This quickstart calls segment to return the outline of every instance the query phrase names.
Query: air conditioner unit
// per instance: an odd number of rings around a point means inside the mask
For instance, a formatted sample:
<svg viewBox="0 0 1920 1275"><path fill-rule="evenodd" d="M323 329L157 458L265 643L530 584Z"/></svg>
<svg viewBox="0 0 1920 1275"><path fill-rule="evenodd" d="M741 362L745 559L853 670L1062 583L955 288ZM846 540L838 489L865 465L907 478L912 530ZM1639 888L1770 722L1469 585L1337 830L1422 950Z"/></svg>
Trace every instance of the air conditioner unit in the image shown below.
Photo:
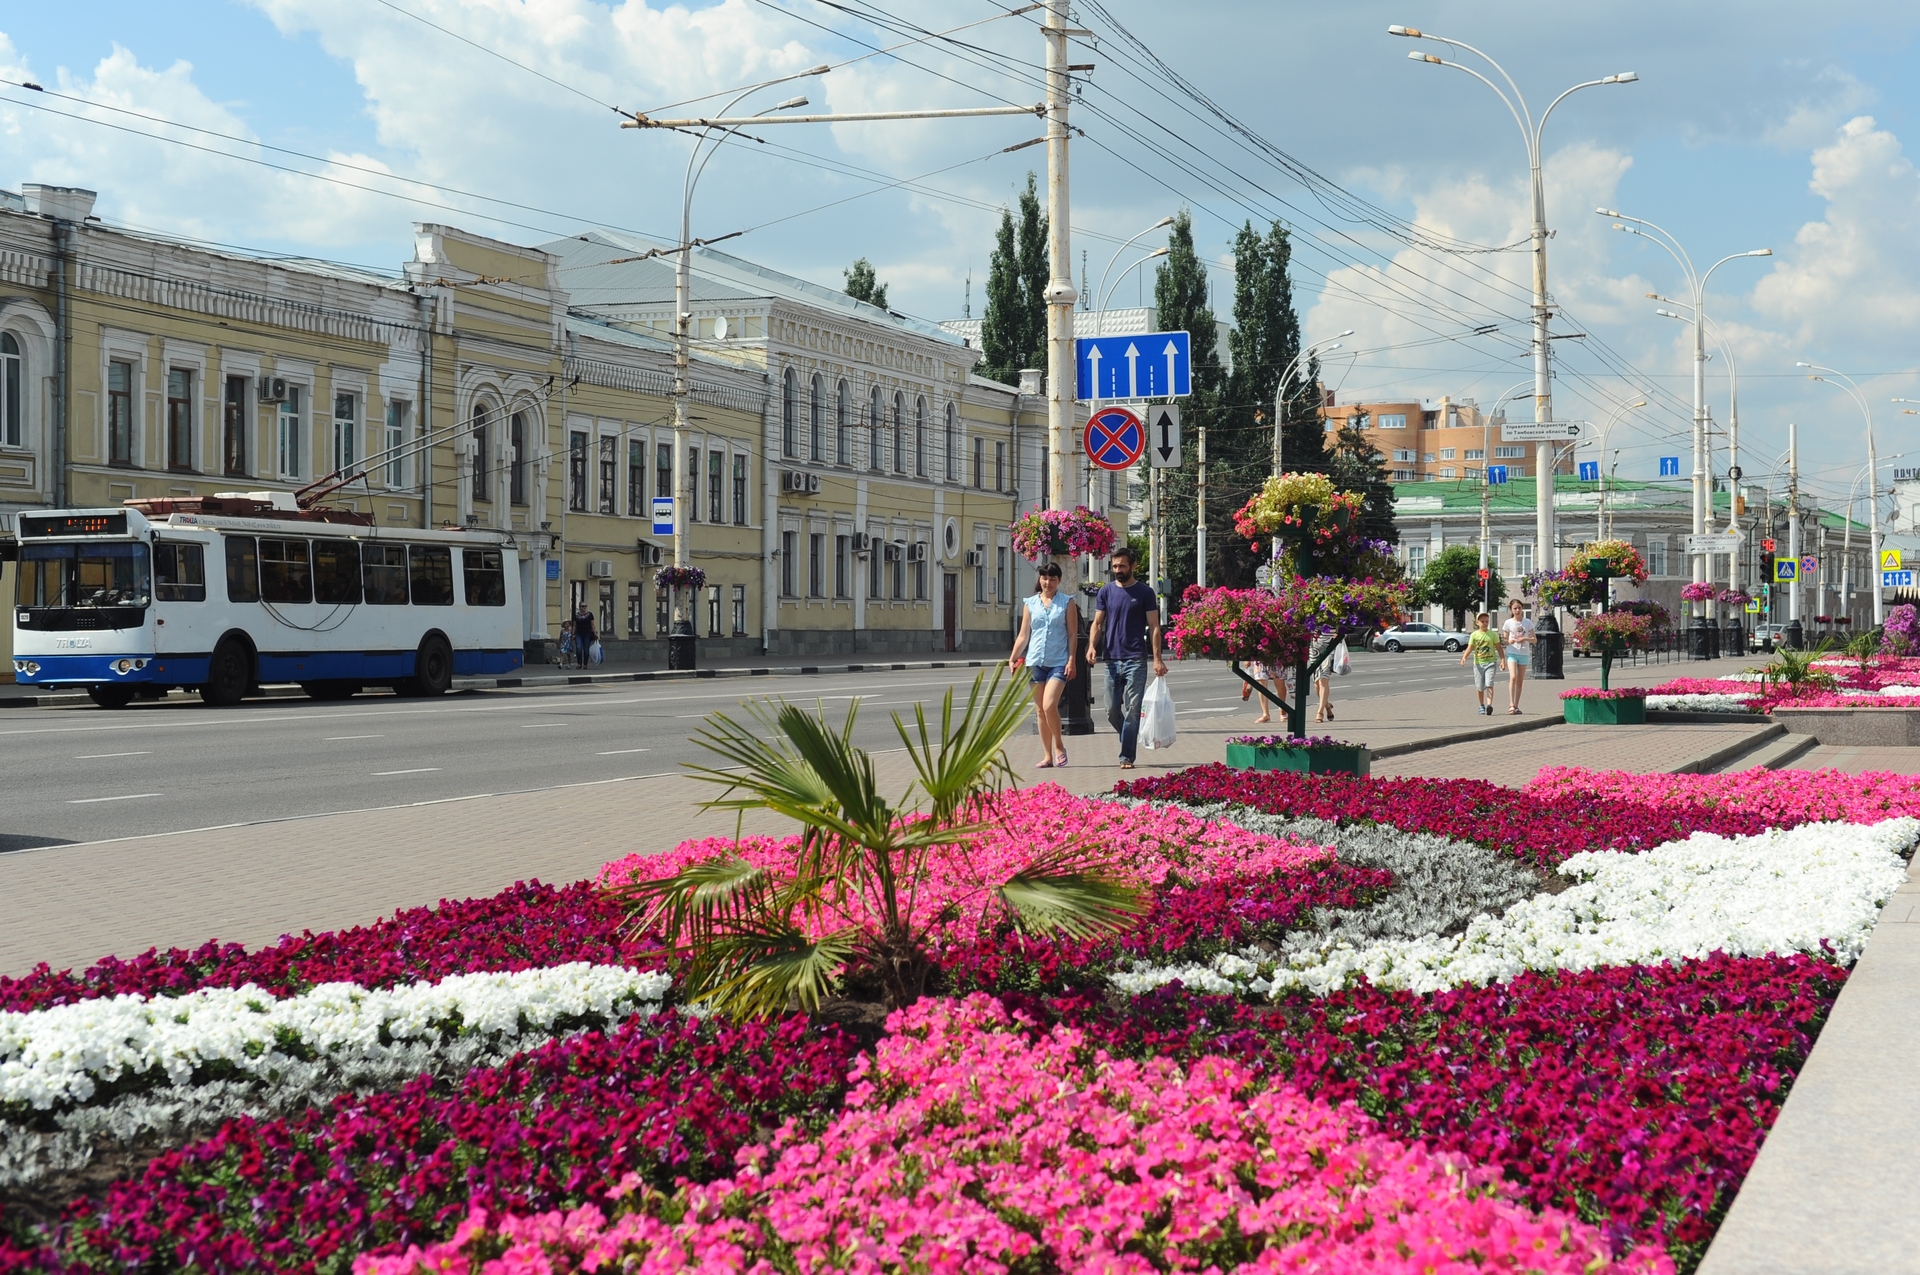
<svg viewBox="0 0 1920 1275"><path fill-rule="evenodd" d="M966 565L970 567L979 567L984 566L986 556L983 550L971 550L966 555Z"/></svg>
<svg viewBox="0 0 1920 1275"><path fill-rule="evenodd" d="M865 532L854 532L852 539L852 548L855 553L867 553L871 551L872 540L870 534Z"/></svg>
<svg viewBox="0 0 1920 1275"><path fill-rule="evenodd" d="M883 562L897 562L901 560L906 546L899 542L891 542L883 544Z"/></svg>
<svg viewBox="0 0 1920 1275"><path fill-rule="evenodd" d="M652 544L642 539L637 542L639 565L644 566L658 566L662 564L663 554L661 546Z"/></svg>
<svg viewBox="0 0 1920 1275"><path fill-rule="evenodd" d="M782 494L790 494L805 491L805 475L797 471L788 471L782 470L780 476L780 490Z"/></svg>
<svg viewBox="0 0 1920 1275"><path fill-rule="evenodd" d="M288 381L282 377L262 377L257 379L257 398L260 403L267 404L285 403L289 396Z"/></svg>
<svg viewBox="0 0 1920 1275"><path fill-rule="evenodd" d="M917 541L908 546L907 559L910 562L922 562L927 560L928 545L924 542Z"/></svg>
<svg viewBox="0 0 1920 1275"><path fill-rule="evenodd" d="M808 473L804 475L806 485L804 490L811 494L818 494L821 490L821 477L816 474Z"/></svg>
<svg viewBox="0 0 1920 1275"><path fill-rule="evenodd" d="M591 560L588 565L588 575L593 578L610 578L613 573L613 563L609 560Z"/></svg>

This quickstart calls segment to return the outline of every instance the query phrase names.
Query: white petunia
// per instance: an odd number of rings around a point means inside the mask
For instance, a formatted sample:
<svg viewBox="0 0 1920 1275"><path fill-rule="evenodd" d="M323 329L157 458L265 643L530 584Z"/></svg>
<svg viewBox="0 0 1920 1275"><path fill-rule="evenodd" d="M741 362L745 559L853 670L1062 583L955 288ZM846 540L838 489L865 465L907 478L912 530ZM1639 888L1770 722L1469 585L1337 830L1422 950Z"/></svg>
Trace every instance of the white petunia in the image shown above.
<svg viewBox="0 0 1920 1275"><path fill-rule="evenodd" d="M1733 694L1697 693L1670 695L1650 695L1646 697L1646 708L1651 711L1674 711L1744 713L1752 711L1752 697Z"/></svg>

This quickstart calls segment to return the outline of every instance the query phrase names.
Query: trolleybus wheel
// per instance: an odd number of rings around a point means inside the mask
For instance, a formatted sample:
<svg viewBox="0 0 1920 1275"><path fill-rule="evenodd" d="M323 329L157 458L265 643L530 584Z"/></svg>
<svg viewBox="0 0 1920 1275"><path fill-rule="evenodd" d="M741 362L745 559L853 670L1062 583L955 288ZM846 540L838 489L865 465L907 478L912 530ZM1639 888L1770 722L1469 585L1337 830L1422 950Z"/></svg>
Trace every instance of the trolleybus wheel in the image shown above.
<svg viewBox="0 0 1920 1275"><path fill-rule="evenodd" d="M211 658L207 682L199 688L204 703L214 706L229 706L237 704L243 699L253 681L250 653L241 641L229 636L218 643Z"/></svg>
<svg viewBox="0 0 1920 1275"><path fill-rule="evenodd" d="M411 681L412 694L423 696L437 696L445 694L451 687L453 672L453 652L447 640L438 634L430 634L422 640L416 655L415 674Z"/></svg>
<svg viewBox="0 0 1920 1275"><path fill-rule="evenodd" d="M106 709L123 709L133 700L135 693L130 687L111 685L95 685L88 688L89 698L97 705Z"/></svg>

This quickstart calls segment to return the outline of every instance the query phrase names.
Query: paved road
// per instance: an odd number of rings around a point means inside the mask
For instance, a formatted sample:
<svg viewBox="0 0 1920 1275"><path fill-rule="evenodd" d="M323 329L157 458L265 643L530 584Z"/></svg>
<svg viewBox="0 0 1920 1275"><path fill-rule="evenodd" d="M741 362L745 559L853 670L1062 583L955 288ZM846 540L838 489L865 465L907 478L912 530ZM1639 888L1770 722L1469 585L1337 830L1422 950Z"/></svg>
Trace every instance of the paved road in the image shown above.
<svg viewBox="0 0 1920 1275"><path fill-rule="evenodd" d="M888 716L922 699L932 708L949 685L967 686L974 670L920 670L736 681L612 684L467 693L429 702L374 695L328 705L298 699L251 702L233 710L210 710L191 700L136 705L116 713L85 706L17 710L0 717L0 773L8 777L0 851L466 796L528 791L568 784L677 772L684 762L708 757L690 738L707 714L773 693L838 708L858 696L865 706L856 738L870 749L897 747ZM1357 654L1353 674L1337 682L1337 699L1363 698L1466 681L1456 658L1437 653ZM1253 716L1224 667L1177 668L1172 680L1182 717ZM1104 739L1083 746L1101 754L1111 749L1102 713L1095 712Z"/></svg>

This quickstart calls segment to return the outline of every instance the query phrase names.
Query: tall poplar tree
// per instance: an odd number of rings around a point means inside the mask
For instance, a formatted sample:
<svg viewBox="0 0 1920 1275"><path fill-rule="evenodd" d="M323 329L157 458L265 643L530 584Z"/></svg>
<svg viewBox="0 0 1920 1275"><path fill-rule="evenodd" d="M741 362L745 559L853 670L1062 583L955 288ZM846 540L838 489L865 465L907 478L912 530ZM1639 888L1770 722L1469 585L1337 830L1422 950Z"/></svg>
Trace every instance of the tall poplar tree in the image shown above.
<svg viewBox="0 0 1920 1275"><path fill-rule="evenodd" d="M1166 576L1175 605L1183 589L1196 579L1198 436L1202 426L1208 427L1211 445L1226 377L1217 346L1217 321L1209 303L1207 273L1194 248L1190 213L1181 211L1169 233L1169 254L1156 272L1155 299L1158 324L1161 331L1186 330L1191 338L1192 394L1182 402L1183 465L1178 470L1162 470L1162 500L1167 553ZM1209 496L1209 557L1218 558L1218 500ZM1209 583L1220 582L1210 565Z"/></svg>
<svg viewBox="0 0 1920 1275"><path fill-rule="evenodd" d="M1045 367L1046 289L1050 272L1047 259L1048 220L1040 208L1035 175L1029 171L1026 185L1018 200L1018 222L1012 210L1004 211L990 260L981 335L983 360L976 369L982 376L1016 385L1021 368Z"/></svg>
<svg viewBox="0 0 1920 1275"><path fill-rule="evenodd" d="M861 257L843 273L846 295L883 309L888 308L887 285L877 280L877 273L868 259Z"/></svg>

